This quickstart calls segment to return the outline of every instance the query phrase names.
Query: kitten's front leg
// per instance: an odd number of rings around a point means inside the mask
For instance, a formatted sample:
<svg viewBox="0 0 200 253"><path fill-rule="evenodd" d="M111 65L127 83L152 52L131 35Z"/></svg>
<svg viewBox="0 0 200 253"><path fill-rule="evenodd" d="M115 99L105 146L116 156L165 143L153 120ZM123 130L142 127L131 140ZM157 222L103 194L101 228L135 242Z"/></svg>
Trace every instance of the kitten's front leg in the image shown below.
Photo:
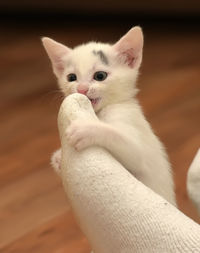
<svg viewBox="0 0 200 253"><path fill-rule="evenodd" d="M74 120L68 128L66 132L69 144L74 147L77 151L81 151L81 150L94 145L99 145L99 139L102 138L102 123L99 121L92 121L78 120Z"/></svg>
<svg viewBox="0 0 200 253"><path fill-rule="evenodd" d="M74 147L77 151L79 151L87 147L94 145L98 145L98 138L100 133L101 135L101 131L99 131L100 126L101 128L101 123L97 121L89 122L78 120L76 120L71 123L67 130L67 137L70 145ZM54 169L59 176L61 172L61 149L56 150L51 157L51 164Z"/></svg>
<svg viewBox="0 0 200 253"><path fill-rule="evenodd" d="M78 151L93 145L99 146L105 148L121 163L129 170L131 171L133 167L135 168L139 168L142 161L141 153L142 154L141 148L140 141L138 137L137 131L132 130L132 135L126 128L120 129L122 128L113 127L106 123L99 121L100 120L94 121L85 121L77 120L73 122L68 128L66 133L70 145L71 145Z"/></svg>

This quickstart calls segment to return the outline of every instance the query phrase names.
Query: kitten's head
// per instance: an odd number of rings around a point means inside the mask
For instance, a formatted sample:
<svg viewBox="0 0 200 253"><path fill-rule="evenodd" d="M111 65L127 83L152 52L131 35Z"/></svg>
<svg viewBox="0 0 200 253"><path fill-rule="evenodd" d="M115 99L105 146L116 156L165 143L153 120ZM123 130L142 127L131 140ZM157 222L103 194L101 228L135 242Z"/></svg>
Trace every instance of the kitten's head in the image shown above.
<svg viewBox="0 0 200 253"><path fill-rule="evenodd" d="M59 85L65 96L76 92L84 94L90 99L95 111L98 111L107 105L128 100L136 94L137 90L135 84L142 58L143 40L143 35L140 27L134 27L117 42L113 45L93 42L81 45L72 49L51 39L46 37L42 39L43 44L52 63L53 70L58 80Z"/></svg>

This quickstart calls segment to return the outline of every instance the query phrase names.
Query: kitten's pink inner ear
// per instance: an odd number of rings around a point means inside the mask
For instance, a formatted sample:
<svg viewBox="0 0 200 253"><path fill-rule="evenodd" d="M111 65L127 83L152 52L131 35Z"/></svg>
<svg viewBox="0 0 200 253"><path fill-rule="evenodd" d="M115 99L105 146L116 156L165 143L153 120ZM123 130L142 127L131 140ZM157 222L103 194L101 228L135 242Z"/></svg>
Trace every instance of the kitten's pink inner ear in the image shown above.
<svg viewBox="0 0 200 253"><path fill-rule="evenodd" d="M140 65L142 58L143 40L143 36L142 29L139 27L134 27L126 34L114 45L114 49L118 52L118 54L124 61L129 67L134 68L135 66L137 69Z"/></svg>
<svg viewBox="0 0 200 253"><path fill-rule="evenodd" d="M55 41L49 38L45 37L41 39L42 40L44 47L52 63L53 69L56 76L59 77L62 73L64 70L64 58L68 55L71 50L71 49L67 47L62 44Z"/></svg>

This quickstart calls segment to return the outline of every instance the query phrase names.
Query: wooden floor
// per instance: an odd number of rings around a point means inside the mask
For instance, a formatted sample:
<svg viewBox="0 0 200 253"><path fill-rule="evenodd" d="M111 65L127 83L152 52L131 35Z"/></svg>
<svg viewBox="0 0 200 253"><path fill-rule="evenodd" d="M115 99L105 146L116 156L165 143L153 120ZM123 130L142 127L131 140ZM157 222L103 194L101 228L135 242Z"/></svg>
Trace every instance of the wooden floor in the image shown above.
<svg viewBox="0 0 200 253"><path fill-rule="evenodd" d="M57 89L56 82L51 70L49 62L40 42L40 36L49 36L71 46L90 40L114 41L126 32L132 24L116 25L112 23L104 25L99 22L95 24L71 24L45 27L43 24L32 27L23 25L9 26L1 24L1 32L0 49L1 53L0 68L0 118L1 140L0 157L0 253L65 253L86 253L90 251L88 242L77 226L73 218L60 181L54 173L49 164L49 159L53 151L59 147L59 141L56 120L61 99ZM157 134L166 145L174 170L177 198L180 209L189 216L200 223L200 219L186 194L185 185L187 170L200 144L200 37L199 30L181 29L177 26L165 27L152 30L148 25L144 30L145 34L145 45L143 65L138 83L141 90L139 97L145 113Z"/></svg>

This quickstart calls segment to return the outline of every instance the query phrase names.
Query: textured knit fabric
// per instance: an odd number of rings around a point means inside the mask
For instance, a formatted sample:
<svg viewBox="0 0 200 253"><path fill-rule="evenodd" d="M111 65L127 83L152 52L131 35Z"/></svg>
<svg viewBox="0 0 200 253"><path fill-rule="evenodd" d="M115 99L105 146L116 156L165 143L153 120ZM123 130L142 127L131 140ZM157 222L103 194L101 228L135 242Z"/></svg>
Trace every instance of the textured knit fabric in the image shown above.
<svg viewBox="0 0 200 253"><path fill-rule="evenodd" d="M73 94L65 99L62 104L59 114L58 121L62 150L62 170L61 175L64 187L73 210L82 230L89 240L95 253L148 253L155 252L159 253L172 252L200 252L200 226L196 223L187 217L177 209L140 182L132 175L104 149L97 147L92 147L80 152L76 152L73 148L68 146L65 134L66 129L71 121L82 118L86 119L91 119L96 117L88 99L84 96L79 94Z"/></svg>
<svg viewBox="0 0 200 253"><path fill-rule="evenodd" d="M196 206L198 210L199 214L200 212L200 149L199 149L188 171L187 183L187 187L188 193L190 197Z"/></svg>

